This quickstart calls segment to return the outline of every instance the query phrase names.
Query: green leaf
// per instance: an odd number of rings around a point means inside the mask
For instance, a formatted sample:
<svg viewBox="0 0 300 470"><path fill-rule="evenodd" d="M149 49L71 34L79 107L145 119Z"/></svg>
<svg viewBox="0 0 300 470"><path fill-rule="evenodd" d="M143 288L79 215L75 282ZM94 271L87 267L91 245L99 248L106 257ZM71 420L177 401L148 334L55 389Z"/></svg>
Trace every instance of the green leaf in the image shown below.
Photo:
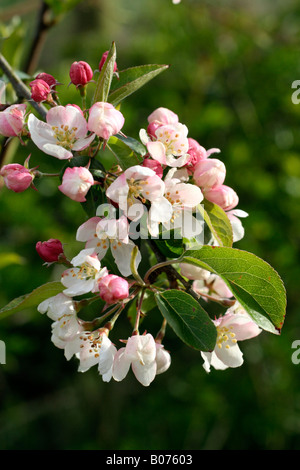
<svg viewBox="0 0 300 470"><path fill-rule="evenodd" d="M198 250L192 250L186 251L178 261L191 264L205 269L220 276L226 283L235 297L241 304L259 326L263 329L273 333L279 333L283 325L285 316L286 302L286 295L285 288L281 279L276 271L267 263L253 254L245 251L227 247L219 247L205 246Z"/></svg>
<svg viewBox="0 0 300 470"><path fill-rule="evenodd" d="M168 231L164 230L162 231L159 238L153 240L163 255L168 258L176 258L182 255L185 250L184 242L180 234L180 230L175 230L173 229ZM176 237L176 234L180 235Z"/></svg>
<svg viewBox="0 0 300 470"><path fill-rule="evenodd" d="M146 149L142 143L137 140L131 137L125 136L118 134L116 137L124 143L136 153L139 155L144 156L145 156L147 152Z"/></svg>
<svg viewBox="0 0 300 470"><path fill-rule="evenodd" d="M155 64L153 65L145 65L129 68L119 72L119 79L114 79L112 84L110 93L108 99L109 102L115 106L121 102L125 98L135 92L149 81L165 70L170 66L166 65L161 65Z"/></svg>
<svg viewBox="0 0 300 470"><path fill-rule="evenodd" d="M92 103L93 104L97 102L106 102L107 100L111 85L114 72L114 66L116 59L116 49L114 41L109 51L105 62L100 72L96 83L96 87Z"/></svg>
<svg viewBox="0 0 300 470"><path fill-rule="evenodd" d="M13 300L8 304L4 307L0 309L0 318L3 318L15 313L22 311L26 309L36 307L42 302L50 297L54 296L58 294L63 291L64 287L60 282L49 282L37 288L30 293L19 297Z"/></svg>
<svg viewBox="0 0 300 470"><path fill-rule="evenodd" d="M189 346L200 351L212 351L215 346L217 336L217 332L216 328L206 312L197 301L189 294L185 292L177 290L166 290L165 292L155 294L157 305L165 319L180 339Z"/></svg>
<svg viewBox="0 0 300 470"><path fill-rule="evenodd" d="M126 144L117 137L114 136L109 139L109 143L107 144L107 148L112 152L121 168L125 170L130 167L135 165L139 165L143 160L143 158L137 154Z"/></svg>
<svg viewBox="0 0 300 470"><path fill-rule="evenodd" d="M231 247L233 243L233 236L232 227L228 217L221 207L209 201L204 200L204 204L202 204L198 207L203 217L211 232L214 237L218 242L220 246Z"/></svg>

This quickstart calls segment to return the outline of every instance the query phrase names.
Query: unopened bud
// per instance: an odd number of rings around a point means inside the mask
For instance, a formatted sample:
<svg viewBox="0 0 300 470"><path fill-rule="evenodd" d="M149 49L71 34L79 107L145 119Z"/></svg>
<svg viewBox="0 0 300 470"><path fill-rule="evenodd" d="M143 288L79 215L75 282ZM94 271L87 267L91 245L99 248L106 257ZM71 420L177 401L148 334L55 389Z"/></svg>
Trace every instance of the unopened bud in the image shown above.
<svg viewBox="0 0 300 470"><path fill-rule="evenodd" d="M30 83L31 91L31 97L34 101L38 103L46 101L50 102L54 100L52 100L51 89L47 82L42 79L35 79Z"/></svg>
<svg viewBox="0 0 300 470"><path fill-rule="evenodd" d="M36 76L36 79L40 79L47 83L51 89L55 89L54 88L58 83L56 79L51 75L47 73L41 73Z"/></svg>
<svg viewBox="0 0 300 470"><path fill-rule="evenodd" d="M0 175L4 178L4 182L7 188L17 193L25 191L32 183L34 176L30 171L30 170L19 164L9 164L1 167Z"/></svg>
<svg viewBox="0 0 300 470"><path fill-rule="evenodd" d="M27 104L17 104L15 105L8 106L5 110L0 112L0 134L6 137L14 137L22 134L24 126L24 122Z"/></svg>
<svg viewBox="0 0 300 470"><path fill-rule="evenodd" d="M222 185L225 179L226 174L226 170L225 166L223 162L217 159L206 159L204 160L200 160L195 167L194 170L193 176L196 183L200 188L210 188Z"/></svg>
<svg viewBox="0 0 300 470"><path fill-rule="evenodd" d="M203 191L206 199L218 205L225 211L231 210L238 205L239 199L237 193L231 188L225 185L221 185Z"/></svg>
<svg viewBox="0 0 300 470"><path fill-rule="evenodd" d="M104 64L107 58L108 54L109 51L105 51L107 52L104 52L101 59L99 63L99 71L101 71ZM117 64L115 61L114 66L113 72L116 72L117 70Z"/></svg>
<svg viewBox="0 0 300 470"><path fill-rule="evenodd" d="M77 62L74 62L71 66L69 74L71 79L71 81L74 85L79 86L84 86L89 82L91 81L93 76L93 72L90 66L87 62L81 61Z"/></svg>
<svg viewBox="0 0 300 470"><path fill-rule="evenodd" d="M126 279L112 274L108 274L100 279L99 283L98 281L99 294L102 300L104 300L107 304L111 304L124 299L129 296L129 285Z"/></svg>
<svg viewBox="0 0 300 470"><path fill-rule="evenodd" d="M161 178L163 177L163 168L161 164L156 160L151 159L149 158L145 158L142 164L142 166L152 169L156 174L158 176Z"/></svg>
<svg viewBox="0 0 300 470"><path fill-rule="evenodd" d="M125 122L123 114L115 108L112 104L104 102L96 102L90 109L88 123L88 130L89 130L105 140L107 140L113 135L117 134L122 128Z"/></svg>
<svg viewBox="0 0 300 470"><path fill-rule="evenodd" d="M42 241L37 242L36 246L36 250L38 254L44 261L49 263L58 261L60 256L64 253L62 243L57 239L49 239L48 241L40 242Z"/></svg>

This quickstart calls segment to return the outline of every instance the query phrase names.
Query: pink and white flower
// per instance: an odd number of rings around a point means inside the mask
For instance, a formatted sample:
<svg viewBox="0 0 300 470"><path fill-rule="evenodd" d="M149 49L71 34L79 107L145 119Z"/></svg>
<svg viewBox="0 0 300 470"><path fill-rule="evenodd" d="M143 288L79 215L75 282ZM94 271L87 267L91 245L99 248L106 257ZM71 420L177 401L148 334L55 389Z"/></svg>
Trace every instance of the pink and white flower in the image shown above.
<svg viewBox="0 0 300 470"><path fill-rule="evenodd" d="M88 147L95 138L95 134L87 135L88 131L87 123L82 113L74 106L66 105L68 106L57 106L52 108L47 112L46 119L46 123L36 118L34 114L29 114L28 126L31 138L38 148L47 154L63 160L73 158L72 151L80 151Z"/></svg>
<svg viewBox="0 0 300 470"><path fill-rule="evenodd" d="M149 153L152 158L162 164L172 167L181 167L185 165L189 159L188 150L189 146L187 137L188 129L184 124L178 123L176 124L168 124L160 126L155 132L155 139L153 140L149 137L144 129L141 129L140 134L140 138L142 142L146 146Z"/></svg>
<svg viewBox="0 0 300 470"><path fill-rule="evenodd" d="M19 104L8 106L5 110L0 112L0 134L6 137L12 137L19 136L22 134L24 127L24 123L27 104Z"/></svg>
<svg viewBox="0 0 300 470"><path fill-rule="evenodd" d="M65 171L63 176L62 183L58 188L60 191L71 199L78 202L85 202L86 200L85 196L89 190L95 183L92 175L88 169L84 167L68 167Z"/></svg>
<svg viewBox="0 0 300 470"><path fill-rule="evenodd" d="M112 136L118 133L122 128L124 124L125 120L123 114L115 108L112 104L105 102L97 102L90 108L89 112L88 127L89 130L105 140L107 140Z"/></svg>
<svg viewBox="0 0 300 470"><path fill-rule="evenodd" d="M156 353L156 344L152 335L148 333L144 335L135 335L128 338L126 346L119 349L114 358L113 369L113 378L117 381L123 380L126 376L131 366L135 376L140 383L144 386L149 386L154 379L157 372Z"/></svg>
<svg viewBox="0 0 300 470"><path fill-rule="evenodd" d="M203 223L196 219L193 215L193 211L203 199L203 195L199 187L192 184L182 182L182 179L173 176L179 176L180 171L173 167L168 173L164 181L165 187L164 196L160 197L153 201L149 214L149 230L152 236L158 236L159 224L162 223L166 229L179 228L183 237L190 239L201 233L203 229Z"/></svg>
<svg viewBox="0 0 300 470"><path fill-rule="evenodd" d="M99 373L102 377L103 381L107 382L111 381L113 364L114 358L117 350L108 337L108 331L104 328L99 328L101 329L91 332L86 331L80 334L78 334L74 340L68 344L68 348L65 352L66 357L68 360L74 355L80 360L78 370L80 372L85 372L95 365L97 365Z"/></svg>
<svg viewBox="0 0 300 470"><path fill-rule="evenodd" d="M76 238L79 241L86 242L85 248L89 249L92 248L97 254L100 260L104 257L109 247L121 274L126 277L132 275L130 265L132 251L135 245L129 238L129 226L127 218L123 215L119 219L94 217L90 219L78 228ZM139 250L136 259L136 265L137 267L142 259Z"/></svg>
<svg viewBox="0 0 300 470"><path fill-rule="evenodd" d="M238 341L250 339L255 337L261 333L261 329L250 319L248 315L228 313L228 310L225 315L213 321L217 329L217 339L215 349L211 352L201 352L201 355L204 360L203 368L209 373L211 366L216 369L223 370L229 368L227 367L234 368L241 366L243 363L243 354L238 345Z"/></svg>
<svg viewBox="0 0 300 470"><path fill-rule="evenodd" d="M81 250L79 254L72 259L71 263L74 267L66 270L62 273L61 282L67 288L62 292L69 296L76 296L91 292L97 292L98 290L97 281L103 276L108 274L107 267L101 268L101 264L99 259L93 248Z"/></svg>
<svg viewBox="0 0 300 470"><path fill-rule="evenodd" d="M165 185L161 178L152 169L137 165L126 169L109 187L106 192L107 197L118 204L120 209L132 220L138 220L143 214L144 210L143 205L147 201L153 202L158 199L164 200L163 196L165 189Z"/></svg>

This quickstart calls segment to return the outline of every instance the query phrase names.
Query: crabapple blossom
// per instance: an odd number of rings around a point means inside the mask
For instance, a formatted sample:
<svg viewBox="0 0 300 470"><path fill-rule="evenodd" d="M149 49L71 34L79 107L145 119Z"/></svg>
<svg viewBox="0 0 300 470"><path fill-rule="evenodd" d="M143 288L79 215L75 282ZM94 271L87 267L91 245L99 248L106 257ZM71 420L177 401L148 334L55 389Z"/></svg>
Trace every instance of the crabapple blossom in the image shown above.
<svg viewBox="0 0 300 470"><path fill-rule="evenodd" d="M46 118L46 122L38 120L34 114L30 114L28 120L28 128L32 139L36 146L45 153L60 159L69 159L73 157L72 151L80 151L88 147L95 138L95 134L87 135L88 131L87 123L81 111L74 106L66 105L68 106L57 106L50 109L47 113Z"/></svg>
<svg viewBox="0 0 300 470"><path fill-rule="evenodd" d="M84 86L93 79L93 72L90 66L87 62L83 61L78 61L80 62L74 61L70 68L69 75L72 83L77 87L82 86Z"/></svg>
<svg viewBox="0 0 300 470"><path fill-rule="evenodd" d="M40 103L44 101L52 101L51 88L47 82L42 79L35 79L29 84L31 88L31 97L35 102Z"/></svg>
<svg viewBox="0 0 300 470"><path fill-rule="evenodd" d="M24 129L25 116L27 104L23 103L24 104L19 104L8 106L5 110L0 112L0 134L6 137L11 137L20 136Z"/></svg>
<svg viewBox="0 0 300 470"><path fill-rule="evenodd" d="M58 320L62 317L68 315L75 315L76 311L75 304L72 298L68 296L63 293L60 293L55 296L53 296L45 300L38 305L37 309L40 313L44 314L46 313L48 317L54 321Z"/></svg>
<svg viewBox="0 0 300 470"><path fill-rule="evenodd" d="M230 187L222 184L222 185L215 186L211 188L204 189L204 195L206 199L218 205L225 211L229 211L237 206L239 199L237 193Z"/></svg>
<svg viewBox="0 0 300 470"><path fill-rule="evenodd" d="M126 169L107 189L106 194L109 199L117 203L122 211L132 220L137 220L137 213L139 219L142 215L144 210L142 205L149 201L152 203L159 198L161 206L156 208L159 212L162 208L162 204L169 208L170 213L170 204L163 196L165 189L165 185L161 178L152 169L137 165ZM153 213L157 212L154 208Z"/></svg>
<svg viewBox="0 0 300 470"><path fill-rule="evenodd" d="M79 241L86 242L85 248L93 248L95 252L100 260L104 257L109 247L120 272L123 276L131 276L131 272L130 263L133 249L136 245L128 238L129 230L129 225L126 217L122 215L119 219L94 217L85 222L78 228L76 238ZM136 257L136 266L138 266L141 260L141 255L139 250Z"/></svg>
<svg viewBox="0 0 300 470"><path fill-rule="evenodd" d="M107 382L111 381L113 364L114 358L117 350L108 337L108 330L104 328L99 328L101 329L92 332L86 331L76 336L73 341L68 344L68 349L64 353L68 356L65 358L70 359L75 354L79 361L78 372L85 372L95 365L97 365L99 373L102 377L103 381Z"/></svg>
<svg viewBox="0 0 300 470"><path fill-rule="evenodd" d="M210 272L202 268L186 263L180 263L180 270L182 275L187 278L191 280L200 280L204 281L208 280L211 274Z"/></svg>
<svg viewBox="0 0 300 470"><path fill-rule="evenodd" d="M225 315L213 321L217 329L217 339L215 349L211 352L201 352L201 355L204 360L203 368L209 373L211 366L217 369L223 370L229 367L233 368L241 366L243 362L243 355L237 343L240 341L250 339L255 337L261 333L261 329L246 315L242 314L234 314L227 311Z"/></svg>
<svg viewBox="0 0 300 470"><path fill-rule="evenodd" d="M36 250L39 255L45 262L50 263L58 261L60 256L64 253L63 247L61 241L57 239L50 239L44 242L38 241L36 245Z"/></svg>
<svg viewBox="0 0 300 470"><path fill-rule="evenodd" d="M129 338L128 339L125 347L119 349L115 355L113 366L113 378L117 381L123 380L126 376L131 366L134 374L138 381L144 386L149 386L154 379L157 371L156 354L156 344L152 335L148 333L144 335L134 335Z"/></svg>
<svg viewBox="0 0 300 470"><path fill-rule="evenodd" d="M0 174L3 178L5 184L7 188L17 193L22 192L29 188L32 184L34 178L34 174L27 168L20 164L14 163L12 164L5 165L0 169Z"/></svg>
<svg viewBox="0 0 300 470"><path fill-rule="evenodd" d="M60 191L71 199L78 202L85 202L86 200L85 196L91 187L95 182L92 175L88 169L84 167L68 167L65 171L63 176L62 183L58 188Z"/></svg>
<svg viewBox="0 0 300 470"><path fill-rule="evenodd" d="M66 270L62 273L61 282L66 288L63 293L69 296L76 296L91 292L98 292L97 282L101 277L108 274L107 267L101 268L101 264L96 254L93 249L87 249L81 250L79 254L72 259L71 263L74 267Z"/></svg>
<svg viewBox="0 0 300 470"><path fill-rule="evenodd" d="M122 128L124 124L125 120L123 114L115 108L112 104L105 102L97 102L90 108L89 112L88 127L89 130L105 140L107 140L113 135L117 134Z"/></svg>
<svg viewBox="0 0 300 470"><path fill-rule="evenodd" d="M184 183L178 178L173 177L176 172L176 168L172 168L167 174L165 180L165 189L164 196L153 201L149 214L149 231L154 236L158 235L158 226L161 221L166 228L170 228L170 222L177 228L181 229L182 236L189 239L203 231L203 225L197 219L192 216L192 209L197 207L203 199L203 195L199 187L189 183ZM166 199L169 204L167 206Z"/></svg>
<svg viewBox="0 0 300 470"><path fill-rule="evenodd" d="M126 279L116 275L110 274L103 277L99 280L98 285L99 294L102 300L104 300L108 304L112 304L124 299L129 296L129 285Z"/></svg>
<svg viewBox="0 0 300 470"><path fill-rule="evenodd" d="M140 138L142 142L146 146L149 153L152 158L162 164L172 167L182 167L187 163L189 156L187 152L189 147L187 135L188 133L188 128L183 124L178 123L174 124L166 124L158 127L158 128L155 132L155 140L149 138L144 128L140 130Z"/></svg>
<svg viewBox="0 0 300 470"><path fill-rule="evenodd" d="M225 179L226 174L226 170L225 166L223 162L217 159L204 159L206 160L201 160L195 165L194 170L193 177L197 185L202 188L211 188L217 186L222 185Z"/></svg>

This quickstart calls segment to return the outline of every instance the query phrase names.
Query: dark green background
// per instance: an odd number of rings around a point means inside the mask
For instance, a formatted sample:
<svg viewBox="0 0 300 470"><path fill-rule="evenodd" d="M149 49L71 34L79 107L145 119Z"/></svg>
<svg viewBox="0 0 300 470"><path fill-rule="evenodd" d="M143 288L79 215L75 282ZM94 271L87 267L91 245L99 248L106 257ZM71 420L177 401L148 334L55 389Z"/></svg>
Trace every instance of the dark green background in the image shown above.
<svg viewBox="0 0 300 470"><path fill-rule="evenodd" d="M280 274L287 288L288 306L285 324L280 337L264 333L252 340L240 344L246 362L241 368L205 373L199 353L186 347L168 330L164 343L172 356L172 367L147 388L141 387L131 372L123 382L104 384L94 368L84 374L77 373L77 361L65 361L62 352L54 347L50 340L50 320L35 311L27 311L0 321L0 337L7 345L7 365L0 365L0 448L5 449L248 449L300 449L300 366L291 362L293 340L300 339L299 297L300 106L292 103L292 82L300 78L300 8L298 0L238 0L182 0L181 5L173 5L171 0L85 0L70 11L49 32L36 70L51 73L64 85L58 88L63 104L80 101L73 86L69 87L68 71L73 61L85 60L96 70L102 53L116 41L118 69L149 63L171 64L170 68L124 102L121 108L126 120L123 132L138 139L139 129L146 126L148 114L162 105L176 112L189 129L189 136L199 141L205 148L218 147L227 169L226 183L238 192L240 199L239 207L250 214L244 221L246 236L235 247L250 251L270 263ZM75 230L86 218L80 206L57 192L57 179L36 184L38 189L15 194L2 187L0 194L0 251L3 258L5 253L16 253L22 257L22 264L15 263L0 269L0 307L44 282L59 278L56 269L43 267L35 251L36 241L59 237L66 245L66 251L71 254L82 246L74 241ZM3 2L0 6L3 22L0 29L3 38L12 35L3 45L3 52L16 68L21 69L33 37L38 1ZM25 148L18 146L13 160L22 163L31 152L31 166L40 165L42 172L60 167L58 161L37 151L32 143ZM129 334L130 329L125 321L116 327L116 338ZM149 319L145 327L157 329L159 320Z"/></svg>

